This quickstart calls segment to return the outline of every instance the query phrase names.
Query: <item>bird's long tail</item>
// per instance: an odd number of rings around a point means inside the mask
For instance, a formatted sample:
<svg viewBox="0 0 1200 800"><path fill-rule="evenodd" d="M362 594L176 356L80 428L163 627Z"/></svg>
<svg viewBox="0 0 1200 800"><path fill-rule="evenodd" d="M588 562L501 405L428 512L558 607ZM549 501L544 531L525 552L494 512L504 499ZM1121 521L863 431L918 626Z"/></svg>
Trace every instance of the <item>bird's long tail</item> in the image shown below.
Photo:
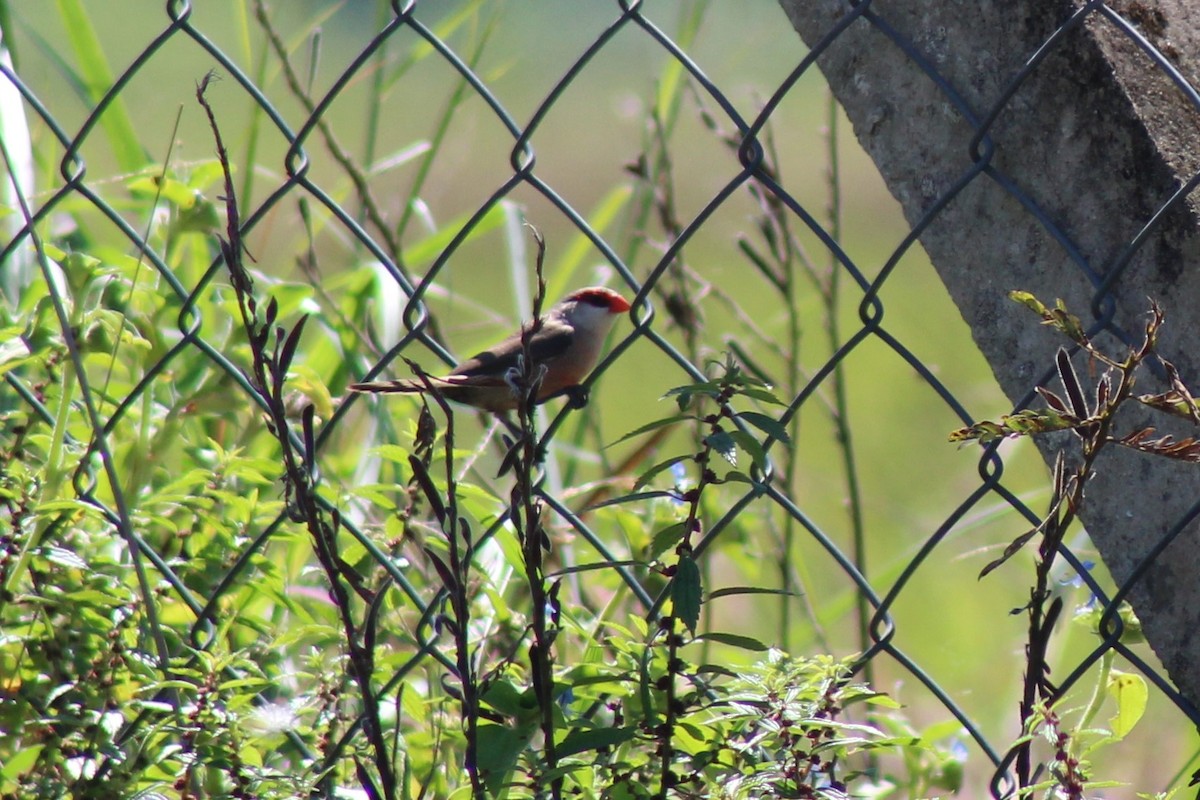
<svg viewBox="0 0 1200 800"><path fill-rule="evenodd" d="M377 381L354 383L348 387L351 391L369 393L408 393L424 391L425 387L421 384L411 379Z"/></svg>

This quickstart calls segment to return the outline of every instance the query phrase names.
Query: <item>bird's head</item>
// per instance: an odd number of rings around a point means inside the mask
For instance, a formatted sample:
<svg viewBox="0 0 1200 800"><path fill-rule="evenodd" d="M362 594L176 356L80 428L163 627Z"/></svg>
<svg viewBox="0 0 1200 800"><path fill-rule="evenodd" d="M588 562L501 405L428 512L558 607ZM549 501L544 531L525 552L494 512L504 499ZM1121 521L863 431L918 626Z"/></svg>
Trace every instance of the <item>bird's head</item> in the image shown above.
<svg viewBox="0 0 1200 800"><path fill-rule="evenodd" d="M606 329L615 321L616 316L629 310L631 306L627 300L615 291L604 287L587 287L576 291L567 296L553 311L575 328L585 330Z"/></svg>

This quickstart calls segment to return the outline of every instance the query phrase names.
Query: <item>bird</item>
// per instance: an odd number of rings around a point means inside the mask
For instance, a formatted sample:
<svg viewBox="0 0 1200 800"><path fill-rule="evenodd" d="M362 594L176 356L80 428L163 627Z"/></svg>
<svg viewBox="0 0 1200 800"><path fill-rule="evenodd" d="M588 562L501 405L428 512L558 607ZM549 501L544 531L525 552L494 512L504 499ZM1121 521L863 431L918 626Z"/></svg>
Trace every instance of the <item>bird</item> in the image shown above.
<svg viewBox="0 0 1200 800"><path fill-rule="evenodd" d="M586 394L580 384L598 361L604 339L618 316L632 307L619 293L604 287L587 287L572 292L542 316L540 326L529 337L529 355L534 364L545 368L535 400L538 404L565 394L576 408L586 403ZM528 323L508 338L462 362L444 377L428 377L428 386L423 380L403 379L354 383L348 387L351 391L369 393L421 393L432 387L448 400L498 414L516 409L519 403L514 374L523 351L522 336L531 327Z"/></svg>

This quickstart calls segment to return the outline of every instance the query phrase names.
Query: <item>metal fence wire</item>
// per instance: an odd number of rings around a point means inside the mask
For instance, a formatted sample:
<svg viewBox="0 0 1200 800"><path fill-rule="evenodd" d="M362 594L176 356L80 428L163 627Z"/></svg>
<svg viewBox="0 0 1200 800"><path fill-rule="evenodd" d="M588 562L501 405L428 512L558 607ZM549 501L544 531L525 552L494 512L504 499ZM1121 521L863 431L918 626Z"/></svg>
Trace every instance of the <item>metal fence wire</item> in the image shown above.
<svg viewBox="0 0 1200 800"><path fill-rule="evenodd" d="M609 515L647 504L629 485L640 471L686 449L687 421L601 450L629 431L674 412L654 399L673 388L711 380L723 355L774 387L784 405L754 407L772 418L748 429L761 452L746 484L729 483L693 545L709 591L749 581L790 593L785 601L748 599L704 619L710 630L738 630L800 654L862 652L858 674L911 707L914 726L951 718L972 791L1012 795L1025 627L1010 610L1028 603L1028 577L1018 559L979 581L980 567L1044 516L1049 482L1030 445L994 442L975 455L946 442L948 432L1007 410L913 245L974 181L999 183L1067 253L1083 250L991 157L977 159L893 245L869 238L876 214L896 221L854 194L870 182L817 78L817 61L851 26L872 26L917 62L943 93L948 116L971 127L960 149L979 153L996 118L1012 112L1022 83L1087 20L1102 20L1144 51L1198 111L1197 88L1138 32L1140 21L1104 2L1076 6L988 108L970 108L938 70L936 53L896 32L886 3L845 3L807 50L773 4L752 10L794 46L774 52L770 92L754 99L707 73L699 21L728 9L629 2L595 3L563 40L585 44L565 58L555 30L537 29L541 5L397 3L380 10L341 5L355 51L335 70L330 18L248 1L234 21L183 0L173 0L129 23L119 46L134 54L112 78L95 62L73 70L46 35L50 11L11 7L4 40L24 51L3 72L7 231L0 258L5 309L4 413L6 606L18 602L25 548L62 560L82 516L98 520L115 542L114 563L136 573L138 588L119 625L138 629L146 681L164 681L224 652L222 626L238 589L287 564L312 564L311 547L289 515L270 459L248 467L270 480L251 494L271 510L211 506L183 476L173 504L238 525L238 551L188 553L178 512L148 502L150 479L121 472L142 459L150 471L169 471L200 448L218 471L224 453L261 446L266 427L233 434L222 426L255 422L251 362L210 217L190 219L172 162L211 165L211 135L189 94L208 68L220 78L208 91L227 139L259 303L276 296L281 316L313 313L292 380L310 400L331 389L309 440L321 502L339 511L350 571L390 575L386 609L405 608L404 648L373 676L385 704L452 666L440 583L418 578L397 533L355 488L385 483L403 470L381 445L410 441L418 404L343 393L351 381L410 375L406 357L435 372L530 311L530 297L505 285L532 286L529 221L547 235L548 304L574 287L605 281L633 301L590 381L586 408L546 404L540 431L549 454L534 491L555 518L553 554L574 592L601 566L625 582L624 597L644 615L662 606L661 588L636 562L646 554ZM1186 744L1200 717L1145 645L1058 628L1050 680L1060 696L1082 692L1113 663L1150 683L1157 731L1106 769L1157 792L1192 769ZM30 530L13 469L39 432L81 453L53 523ZM485 464L507 429L460 408L454 414L458 477L499 497L480 542L509 524L508 483ZM581 113L596 85L628 74L619 62L648 54L662 69L652 89L644 76L628 92L658 94L630 120L611 108L612 129L566 127L560 112ZM1081 532L1060 546L1058 586L1096 616L1111 617L1132 587L1110 583ZM1136 345L1142 333L1116 321L1111 302L1125 267L1102 271L1080 255L1076 262L1095 294L1091 307L1074 309L1096 341ZM579 188L602 138L624 139L631 163L599 181L623 188L604 198ZM154 405L172 420L203 417L208 442L141 437ZM45 376L21 359L47 345L29 338L35 322L57 328L65 345ZM534 63L544 83L518 93L481 54L496 51L523 69ZM145 712L120 718L115 742L164 735ZM125 335L124 307L150 301L157 330ZM54 701L8 686L3 703L26 703L32 717L52 717ZM142 219L129 199L150 193L176 210ZM649 485L685 492L695 476L666 469ZM833 130L794 153L798 122ZM186 140L186 154L146 155L147 142ZM117 756L100 750L83 778L101 780ZM1141 580L1190 517L1168 532L1134 580ZM430 126L418 147L404 149L411 116ZM131 109L153 85L173 100ZM348 117L365 120L365 144L352 146ZM146 360L125 362L133 341L151 342ZM1148 216L1183 201L1200 173ZM337 752L372 732L348 725ZM203 187L209 202L221 194L215 169ZM110 312L80 328L80 308ZM128 291L97 279L134 275ZM457 163L488 164L464 181ZM725 265L705 260L707 248L724 248ZM684 148L672 136L685 127L696 137ZM74 401L59 407L69 373ZM185 107L177 135L174 97ZM183 237L204 230L207 247ZM22 168L22 148L39 156Z"/></svg>

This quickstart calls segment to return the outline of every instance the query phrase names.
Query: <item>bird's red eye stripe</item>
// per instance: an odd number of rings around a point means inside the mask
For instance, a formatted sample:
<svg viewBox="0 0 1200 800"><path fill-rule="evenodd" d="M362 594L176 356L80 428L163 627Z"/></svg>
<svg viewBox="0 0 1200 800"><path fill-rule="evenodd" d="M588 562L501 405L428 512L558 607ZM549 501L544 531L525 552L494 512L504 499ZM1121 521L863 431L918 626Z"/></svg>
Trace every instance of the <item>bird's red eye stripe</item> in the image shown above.
<svg viewBox="0 0 1200 800"><path fill-rule="evenodd" d="M597 307L606 309L613 313L620 313L628 310L632 307L626 299L614 291L603 288L594 288L578 291L571 297L578 302L584 302Z"/></svg>

